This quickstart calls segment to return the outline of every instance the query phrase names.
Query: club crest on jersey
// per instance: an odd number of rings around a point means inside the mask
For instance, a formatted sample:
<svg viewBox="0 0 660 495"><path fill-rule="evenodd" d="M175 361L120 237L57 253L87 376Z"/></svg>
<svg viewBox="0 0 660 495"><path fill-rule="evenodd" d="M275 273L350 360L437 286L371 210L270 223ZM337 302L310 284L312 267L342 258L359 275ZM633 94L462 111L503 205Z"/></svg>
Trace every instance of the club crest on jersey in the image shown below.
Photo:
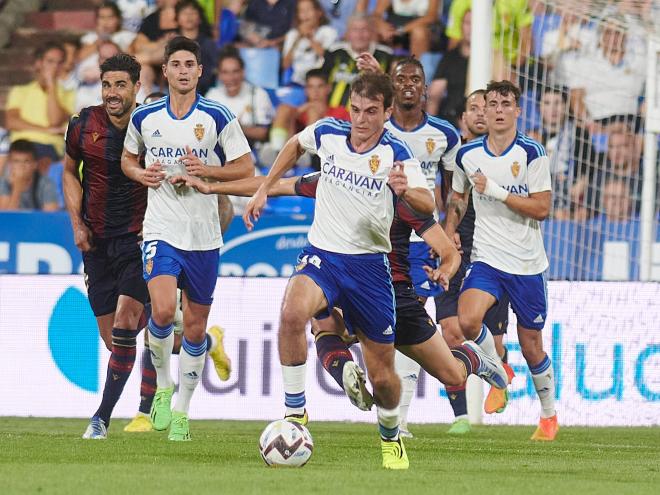
<svg viewBox="0 0 660 495"><path fill-rule="evenodd" d="M519 162L516 161L515 160L511 166L511 171L514 178L517 178L519 174L520 170L520 166Z"/></svg>
<svg viewBox="0 0 660 495"><path fill-rule="evenodd" d="M372 155L370 159L369 160L369 166L372 173L375 174L377 171L380 165L380 159L378 155Z"/></svg>
<svg viewBox="0 0 660 495"><path fill-rule="evenodd" d="M147 260L145 268L146 273L149 275L152 273L153 267L153 259L148 259L150 260Z"/></svg>
<svg viewBox="0 0 660 495"><path fill-rule="evenodd" d="M199 123L195 125L194 130L194 134L197 140L200 141L202 140L204 136L205 130L203 125Z"/></svg>
<svg viewBox="0 0 660 495"><path fill-rule="evenodd" d="M98 139L100 135L98 134L100 133L95 132L92 133L92 137L94 144Z"/></svg>
<svg viewBox="0 0 660 495"><path fill-rule="evenodd" d="M425 144L426 144L426 147L428 154L434 153L433 152L435 148L435 142L432 138L428 138Z"/></svg>

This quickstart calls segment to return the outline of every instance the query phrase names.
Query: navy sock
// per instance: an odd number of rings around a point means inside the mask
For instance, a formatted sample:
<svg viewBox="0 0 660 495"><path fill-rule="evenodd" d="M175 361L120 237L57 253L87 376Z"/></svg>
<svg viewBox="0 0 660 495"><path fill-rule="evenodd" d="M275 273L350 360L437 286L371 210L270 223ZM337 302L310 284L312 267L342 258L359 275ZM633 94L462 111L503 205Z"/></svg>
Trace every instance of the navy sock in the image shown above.
<svg viewBox="0 0 660 495"><path fill-rule="evenodd" d="M467 375L474 373L478 368L480 360L476 353L471 349L467 346L463 345L459 345L451 348L451 352L454 357L459 360L464 364L466 369Z"/></svg>
<svg viewBox="0 0 660 495"><path fill-rule="evenodd" d="M446 386L446 389L449 400L455 416L456 417L467 415L466 390L466 385L465 384L456 387Z"/></svg>
<svg viewBox="0 0 660 495"><path fill-rule="evenodd" d="M150 414L151 407L157 386L156 379L156 371L152 363L150 351L148 346L145 346L142 356L142 377L140 391L140 400L139 411L144 414Z"/></svg>
<svg viewBox="0 0 660 495"><path fill-rule="evenodd" d="M333 378L342 389L343 387L343 368L345 363L349 361L353 361L353 357L346 343L338 335L332 334L323 334L318 336L315 343L318 357L323 367Z"/></svg>
<svg viewBox="0 0 660 495"><path fill-rule="evenodd" d="M139 330L132 330L113 328L112 333L112 352L109 360L102 400L98 410L94 415L100 418L108 425L110 421L110 417L115 406L120 397L126 382L128 379L134 365L136 354L136 338Z"/></svg>

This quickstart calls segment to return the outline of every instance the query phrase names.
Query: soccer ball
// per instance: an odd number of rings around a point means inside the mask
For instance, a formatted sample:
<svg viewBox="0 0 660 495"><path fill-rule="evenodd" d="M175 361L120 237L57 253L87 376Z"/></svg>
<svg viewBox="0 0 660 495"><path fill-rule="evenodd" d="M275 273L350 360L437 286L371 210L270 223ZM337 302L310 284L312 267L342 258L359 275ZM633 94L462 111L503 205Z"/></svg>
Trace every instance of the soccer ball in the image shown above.
<svg viewBox="0 0 660 495"><path fill-rule="evenodd" d="M313 440L308 430L303 425L282 419L271 423L266 427L261 435L259 442L259 447L262 458L268 466L277 467L281 466L290 467L300 467L305 465L312 455L313 447Z"/></svg>

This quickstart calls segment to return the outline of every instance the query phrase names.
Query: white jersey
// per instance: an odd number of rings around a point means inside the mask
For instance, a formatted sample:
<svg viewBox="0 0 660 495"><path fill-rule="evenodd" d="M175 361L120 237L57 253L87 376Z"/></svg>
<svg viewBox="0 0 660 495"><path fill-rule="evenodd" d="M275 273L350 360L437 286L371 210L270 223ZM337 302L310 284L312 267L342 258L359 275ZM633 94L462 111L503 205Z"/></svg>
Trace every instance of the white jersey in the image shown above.
<svg viewBox="0 0 660 495"><path fill-rule="evenodd" d="M198 96L190 111L179 120L170 112L168 96L147 105L140 106L132 113L124 144L125 150L136 155L145 152L145 165L149 166L157 161L162 165L167 177L186 174L186 170L180 159L186 154L186 146L208 166L222 166L226 163L250 152L250 148L235 116L225 106ZM190 251L215 249L222 246L222 238L220 229L216 195L205 195L187 187L176 187L164 180L158 189L148 188L148 201L143 226L143 237L145 241L162 240L179 249Z"/></svg>
<svg viewBox="0 0 660 495"><path fill-rule="evenodd" d="M325 118L305 128L298 136L299 143L306 150L319 155L321 166L321 175L317 187L314 220L308 235L310 243L315 247L336 253L348 254L389 253L391 249L389 233L394 215L395 195L387 183L388 175L395 161L403 161L409 187L427 187L419 163L408 146L385 129L377 146L364 153L355 152L350 146L349 137L351 129L350 123L330 118Z"/></svg>
<svg viewBox="0 0 660 495"><path fill-rule="evenodd" d="M443 169L449 172L453 172L455 168L455 158L461 143L460 136L458 132L448 121L425 114L424 122L416 128L409 131L400 128L391 117L384 126L397 137L406 143L420 162L422 170L426 178L428 188L433 195L437 176ZM413 231L410 238L411 242L422 242L421 238Z"/></svg>
<svg viewBox="0 0 660 495"><path fill-rule="evenodd" d="M507 273L521 275L531 275L543 272L548 266L540 225L538 221L517 213L501 202L479 193L473 189L472 194L476 217L471 262L480 261ZM460 193L473 186L472 175L479 171L505 189L511 194L526 197L533 193L551 190L551 178L549 170L549 162L544 149L540 144L519 132L515 140L502 155L496 156L490 152L487 146L487 136L478 138L462 146L457 155L452 185L453 189Z"/></svg>

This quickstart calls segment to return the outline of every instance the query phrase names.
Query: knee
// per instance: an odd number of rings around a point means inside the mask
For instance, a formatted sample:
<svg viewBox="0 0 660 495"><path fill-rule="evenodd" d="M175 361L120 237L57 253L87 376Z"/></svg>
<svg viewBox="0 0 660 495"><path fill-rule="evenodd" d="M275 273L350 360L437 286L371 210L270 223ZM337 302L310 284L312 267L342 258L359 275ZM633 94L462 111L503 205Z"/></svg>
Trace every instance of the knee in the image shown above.
<svg viewBox="0 0 660 495"><path fill-rule="evenodd" d="M296 333L303 332L308 319L298 310L294 308L289 304L286 304L282 309L280 320L280 332L285 333Z"/></svg>
<svg viewBox="0 0 660 495"><path fill-rule="evenodd" d="M151 317L153 321L157 324L161 326L169 325L174 321L176 310L176 300L173 298L171 302L159 301L152 301L152 308Z"/></svg>
<svg viewBox="0 0 660 495"><path fill-rule="evenodd" d="M138 308L122 308L118 310L115 316L114 323L114 328L133 329L137 329L139 326L141 316L143 312L143 308L142 307Z"/></svg>
<svg viewBox="0 0 660 495"><path fill-rule="evenodd" d="M387 409L391 409L395 407L399 404L401 392L401 383L399 378L394 371L390 372L379 372L368 375L374 392L374 397L376 398L379 405Z"/></svg>
<svg viewBox="0 0 660 495"><path fill-rule="evenodd" d="M521 340L520 344L522 354L529 366L534 366L541 362L545 356L542 344L542 340L540 339Z"/></svg>
<svg viewBox="0 0 660 495"><path fill-rule="evenodd" d="M442 333L444 339L449 347L459 346L465 339L465 338L461 330L457 319L451 318L441 323Z"/></svg>
<svg viewBox="0 0 660 495"><path fill-rule="evenodd" d="M466 338L472 339L476 338L481 330L482 321L478 316L472 313L466 312L462 312L458 317L459 326L462 333Z"/></svg>

